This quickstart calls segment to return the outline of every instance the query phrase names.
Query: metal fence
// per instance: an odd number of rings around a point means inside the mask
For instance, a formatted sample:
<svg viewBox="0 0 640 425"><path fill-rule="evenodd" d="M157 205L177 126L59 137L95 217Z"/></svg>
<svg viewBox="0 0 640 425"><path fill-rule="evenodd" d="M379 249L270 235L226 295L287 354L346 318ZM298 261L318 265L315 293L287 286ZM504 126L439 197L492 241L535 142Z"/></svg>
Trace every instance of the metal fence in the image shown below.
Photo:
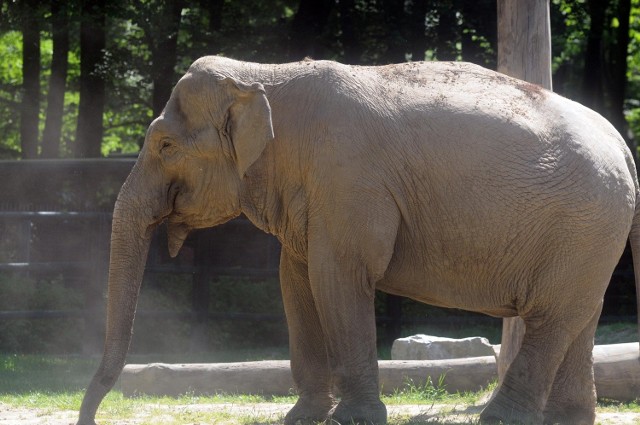
<svg viewBox="0 0 640 425"><path fill-rule="evenodd" d="M60 160L0 161L0 181L4 196L0 206L0 272L23 275L44 280L59 275L82 292L84 308L72 310L51 310L41 309L0 311L0 321L24 319L75 318L84 320L83 351L90 353L101 351L105 311L105 296L112 209L119 189L134 164L134 159L100 159L96 160ZM246 218L239 218L221 226L195 232L189 238L181 254L175 259L169 259L166 247L166 233L158 231L153 239L146 270L147 275L162 274L185 274L191 277L192 308L190 312L160 311L138 311L138 317L178 317L192 320L195 326L203 326L208 320L258 321L284 321L282 314L254 314L250 312L221 313L209 310L209 281L217 276L277 278L280 245L275 238L258 230ZM608 305L617 308L617 316L611 316L611 307L603 321L634 320L634 292L628 288L633 279L628 252L614 274L614 283L608 294ZM403 314L403 304L408 302L393 296L386 296L378 309L377 319L387 339L399 337L401 326L436 321ZM481 323L499 326L499 320L494 318L453 314L439 319L449 324ZM630 308L620 310L620 304L628 303Z"/></svg>

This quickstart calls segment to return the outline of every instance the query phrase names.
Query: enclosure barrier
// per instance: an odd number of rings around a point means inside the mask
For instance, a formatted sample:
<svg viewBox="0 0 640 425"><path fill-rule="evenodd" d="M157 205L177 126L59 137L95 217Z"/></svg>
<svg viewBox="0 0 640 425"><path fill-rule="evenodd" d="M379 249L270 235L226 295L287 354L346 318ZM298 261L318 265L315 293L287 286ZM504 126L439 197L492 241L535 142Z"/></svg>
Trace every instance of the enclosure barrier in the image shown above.
<svg viewBox="0 0 640 425"><path fill-rule="evenodd" d="M0 273L26 276L38 281L50 281L61 276L65 284L77 288L85 302L81 309L0 310L0 320L79 319L84 321L83 353L101 353L104 332L105 300L112 210L118 191L135 162L135 158L112 159L0 161L0 180L4 197L0 204ZM169 259L166 247L166 233L162 230L156 233L152 242L146 269L147 276L164 273L191 275L192 307L189 312L138 310L138 317L190 319L194 329L205 327L210 320L257 321L285 322L283 314L254 314L247 312L221 313L208 310L209 283L214 277L229 276L261 279L277 277L280 246L275 238L258 230L245 218L239 218L217 228L197 231L190 235L178 259ZM404 314L401 297L387 296L384 300L383 314L378 314L377 321L385 331L381 336L389 342L400 336L401 326L438 323L461 326L484 324L500 324L498 319L482 316L410 317ZM635 301L615 299L608 292L602 321L635 321L631 315L607 317L607 304L616 306ZM633 281L630 261L624 259L613 276L619 281Z"/></svg>
<svg viewBox="0 0 640 425"><path fill-rule="evenodd" d="M289 361L259 361L255 362L207 364L131 364L125 366L120 382L123 394L128 397L144 394L160 396L178 396L183 394L208 395L220 393L235 394L287 395L294 392ZM423 386L427 381L452 393L482 390L498 378L495 357L476 357L461 359L406 361L379 361L380 390L385 394L391 394L406 388L408 383L415 386ZM594 347L594 370L597 393L600 398L623 401L640 400L640 362L638 356L640 348L638 342L624 344L602 345Z"/></svg>

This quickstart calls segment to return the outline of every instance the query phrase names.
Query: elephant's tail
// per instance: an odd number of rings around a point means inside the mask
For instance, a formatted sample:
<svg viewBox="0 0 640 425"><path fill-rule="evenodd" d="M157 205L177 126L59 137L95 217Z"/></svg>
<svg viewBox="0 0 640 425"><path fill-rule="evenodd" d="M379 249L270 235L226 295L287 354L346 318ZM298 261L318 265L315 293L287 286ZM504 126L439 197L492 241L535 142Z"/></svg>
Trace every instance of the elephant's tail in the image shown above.
<svg viewBox="0 0 640 425"><path fill-rule="evenodd" d="M640 343L640 184L638 180L638 175L635 157L628 148L625 151L625 159L634 185L636 197L635 202L635 211L629 236L629 241L632 253L636 293L636 301L638 328L638 335ZM627 148L626 143L621 139L621 145Z"/></svg>
<svg viewBox="0 0 640 425"><path fill-rule="evenodd" d="M636 205L634 218L629 238L632 253L636 292L636 303L638 315L638 330L639 342L640 340L640 194L637 194L636 199Z"/></svg>

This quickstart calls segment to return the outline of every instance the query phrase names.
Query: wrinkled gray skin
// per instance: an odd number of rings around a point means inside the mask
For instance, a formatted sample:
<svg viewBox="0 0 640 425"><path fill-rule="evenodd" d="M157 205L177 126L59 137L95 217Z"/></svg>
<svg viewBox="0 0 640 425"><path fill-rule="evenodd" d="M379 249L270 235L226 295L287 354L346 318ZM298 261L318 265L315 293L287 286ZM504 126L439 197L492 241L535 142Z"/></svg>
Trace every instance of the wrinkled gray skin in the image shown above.
<svg viewBox="0 0 640 425"><path fill-rule="evenodd" d="M376 67L350 67L331 62L304 62L282 65L253 64L208 56L195 62L177 85L162 115L151 124L140 157L118 196L114 212L108 297L108 326L103 360L85 395L78 424L93 424L98 405L121 373L131 337L135 309L152 229L165 220L168 225L170 253L176 255L190 229L219 225L243 212L259 228L277 236L282 243L281 284L290 334L291 367L300 398L284 422L333 419L339 422L386 423L386 410L379 397L374 310L374 288L440 306L460 308L501 317L520 315L528 325L523 345L498 391L481 415L483 422L504 422L593 424L595 400L591 349L605 289L629 235L636 254L640 251L636 215L638 188L632 156L616 130L598 114L539 87L466 63L416 63ZM341 397L338 403L331 391L335 385Z"/></svg>

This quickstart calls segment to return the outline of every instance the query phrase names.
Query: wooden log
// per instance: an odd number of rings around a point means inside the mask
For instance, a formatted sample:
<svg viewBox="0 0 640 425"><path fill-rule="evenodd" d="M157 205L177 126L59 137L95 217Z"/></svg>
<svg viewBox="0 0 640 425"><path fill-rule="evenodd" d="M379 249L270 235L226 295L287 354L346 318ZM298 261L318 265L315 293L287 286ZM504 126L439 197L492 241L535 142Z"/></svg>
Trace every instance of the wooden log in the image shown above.
<svg viewBox="0 0 640 425"><path fill-rule="evenodd" d="M145 365L133 364L125 366L121 379L121 388L125 396L133 396L139 394L177 396L183 394L197 394L234 393L272 395L286 395L294 392L288 360L251 362L206 364L164 364L158 363ZM391 394L404 388L409 384L420 386L429 380L437 386L442 375L444 388L450 392L479 391L497 378L497 368L494 357L423 361L379 361L379 369L381 392ZM594 348L594 370L598 395L602 398L624 401L640 399L640 363L638 343L598 346Z"/></svg>
<svg viewBox="0 0 640 425"><path fill-rule="evenodd" d="M622 344L602 345L594 347L594 372L598 397L603 398L621 401L625 401L640 400L640 368L639 343L626 343Z"/></svg>
<svg viewBox="0 0 640 425"><path fill-rule="evenodd" d="M379 361L379 377L381 391L385 394L392 394L397 391L401 390L409 385L422 386L429 380L435 387L442 383L445 390L452 393L470 391L479 391L488 386L497 376L497 371L495 357L494 356L480 357L457 359L437 360Z"/></svg>
<svg viewBox="0 0 640 425"><path fill-rule="evenodd" d="M285 395L293 393L294 386L288 360L232 363L202 364L167 364L157 363L145 365L126 365L121 377L121 388L125 396L134 396L138 394L177 396L185 393L202 394L231 393L277 395ZM381 390L386 394L391 394L409 385L423 386L429 378L434 385L438 385L441 377L444 388L449 392L466 391L477 391L487 386L496 376L495 357L479 357L477 358L426 361L379 361L380 381Z"/></svg>
<svg viewBox="0 0 640 425"><path fill-rule="evenodd" d="M139 394L177 396L184 394L214 394L218 393L243 394L288 395L293 387L293 382L290 369L290 363L287 359L277 361L264 361L229 363L197 364L169 364L155 363L146 365L142 364L136 364L126 365L121 376L121 387L125 396L134 396Z"/></svg>

